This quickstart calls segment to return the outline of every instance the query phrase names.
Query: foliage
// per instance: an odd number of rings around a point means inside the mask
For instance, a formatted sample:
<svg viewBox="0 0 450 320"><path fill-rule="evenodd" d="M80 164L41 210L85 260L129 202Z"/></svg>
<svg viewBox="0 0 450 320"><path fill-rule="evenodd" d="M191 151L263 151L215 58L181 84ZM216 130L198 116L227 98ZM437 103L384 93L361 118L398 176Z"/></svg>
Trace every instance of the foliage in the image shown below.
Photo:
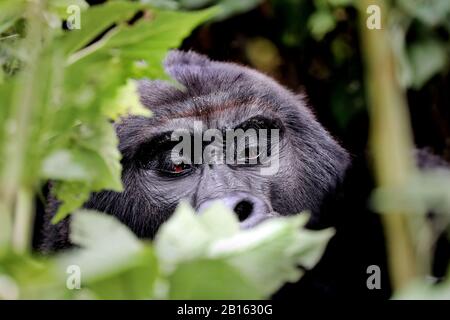
<svg viewBox="0 0 450 320"><path fill-rule="evenodd" d="M287 48L287 58L295 54L303 71L300 77L301 84L305 86L310 97L314 102L314 106L319 109L323 103L325 111L318 110L327 116L330 112L339 130L343 132L352 130L351 122L360 120L366 111L366 102L364 90L364 71L361 57L358 19L365 20L368 16L365 10L358 14L356 9L360 1L346 0L317 0L313 1L297 0L270 0L277 26L276 35L272 40L282 48ZM395 67L402 87L418 91L441 75L448 74L450 63L449 44L448 39L450 34L449 25L450 17L448 0L425 1L392 0L388 11L382 11L383 27L389 29L392 47L397 61ZM329 86L330 93L323 97L323 85ZM372 4L378 4L384 2L379 0Z"/></svg>
<svg viewBox="0 0 450 320"><path fill-rule="evenodd" d="M17 122L22 131L3 132L2 159L6 159L6 154L16 154L17 168L11 170L9 162L2 162L2 188L10 188L6 181L19 181L27 188L39 187L39 182L50 179L55 182L55 195L62 202L55 223L85 202L90 192L105 189L120 191L122 187L120 177L121 168L116 136L110 120L130 112L141 115L151 114L140 105L133 78L144 77L165 77L161 62L168 49L176 47L192 28L212 15L212 10L193 12L176 12L157 9L138 2L114 1L86 9L87 5L81 1L72 2L85 9L80 14L81 30L61 30L61 19L67 18L67 13L61 11L62 3L55 1L42 1L35 4L22 4L24 10L13 10L21 7L11 1L4 1L1 12L12 12L4 18L5 22L26 20L30 29L25 37L13 42L6 41L2 46L8 55L4 57L2 65L6 74L11 73L9 65L11 60L23 66L18 73L10 76L2 96L2 101L12 101L1 111L10 116L2 117L1 128L6 128L7 122ZM17 25L12 25L6 33L21 37L16 32ZM140 11L143 18L130 22ZM15 138L19 135L23 145L18 147ZM26 119L19 118L24 112L28 115Z"/></svg>
<svg viewBox="0 0 450 320"><path fill-rule="evenodd" d="M399 64L399 76L403 86L419 89L435 74L447 68L450 62L448 57L450 48L442 36L439 36L437 30L442 27L447 33L447 37L450 33L450 3L445 0L430 1L426 0L399 0L394 2L394 6L390 9L389 16L386 20L390 29L393 45ZM314 0L316 10L309 18L308 25L311 33L316 40L321 40L329 33L335 29L342 16L342 9L351 6L356 6L357 2L350 0ZM406 36L411 33L419 34L418 40L406 44Z"/></svg>
<svg viewBox="0 0 450 320"><path fill-rule="evenodd" d="M266 221L254 229L241 231L236 216L219 204L198 215L186 204L182 204L158 233L154 244L139 241L134 234L112 216L84 210L73 214L71 241L79 247L51 259L32 259L11 255L0 256L0 298L60 298L133 299L167 298L176 299L257 299L270 297L282 284L298 280L303 273L297 266L301 265L306 269L311 268L321 256L327 241L333 233L330 229L316 232L303 229L308 217L303 215ZM65 286L71 266L77 266L81 272L82 290L68 290Z"/></svg>
<svg viewBox="0 0 450 320"><path fill-rule="evenodd" d="M53 222L57 223L83 204L91 192L105 189L122 191L120 155L113 122L127 115L151 116L151 112L141 105L136 89L136 78L166 78L161 61L169 49L177 47L195 26L216 14L216 8L189 12L167 10L175 7L173 3L157 1L112 1L90 7L82 0L14 1L0 2L0 58L1 68L0 169L0 299L64 299L97 298L101 299L198 298L267 298L285 282L298 280L302 273L297 267L300 262L308 269L317 262L332 231L315 232L299 229L306 223L306 216L280 219L267 222L252 230L241 231L235 216L222 207L216 207L198 217L187 205L181 206L158 234L154 244L142 241L113 217L93 212L81 211L72 215L71 240L78 248L53 257L30 256L29 247L33 208L33 195L39 193L43 183L51 180L54 194L61 203ZM83 290L67 290L73 265L80 268ZM80 10L80 29L70 29L69 14L66 10L69 5L76 5ZM234 6L232 10L242 10L243 6ZM186 229L191 234L186 239Z"/></svg>
<svg viewBox="0 0 450 320"><path fill-rule="evenodd" d="M242 13L254 8L264 0L242 0L238 1L232 0L176 0L177 5L182 8L191 9L195 9L202 8L213 5L216 5L218 9L218 12L215 16L214 20L219 20L224 19L237 14Z"/></svg>

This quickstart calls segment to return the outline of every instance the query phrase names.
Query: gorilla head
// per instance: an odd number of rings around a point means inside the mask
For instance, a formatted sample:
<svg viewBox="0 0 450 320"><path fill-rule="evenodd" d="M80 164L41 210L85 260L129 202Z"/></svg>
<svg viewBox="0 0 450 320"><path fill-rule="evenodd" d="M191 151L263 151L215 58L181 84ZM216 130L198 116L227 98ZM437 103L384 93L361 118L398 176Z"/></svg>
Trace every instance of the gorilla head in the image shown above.
<svg viewBox="0 0 450 320"><path fill-rule="evenodd" d="M172 51L165 60L165 69L178 84L160 81L141 81L139 89L142 103L153 111L153 117L147 118L134 116L126 118L116 125L122 155L124 191L120 193L107 191L94 194L84 206L115 215L141 237L152 237L157 229L173 212L178 203L183 199L189 201L193 207L200 211L215 200L222 200L235 211L244 227L249 227L269 216L295 214L308 209L313 218L319 214L324 197L333 192L342 178L349 163L349 156L317 121L302 99L261 73L235 64L211 61L207 57L191 52ZM172 138L175 131L191 132L193 137L207 129L216 129L220 132L238 128L243 129L267 129L269 133L275 130L279 133L276 151L269 152L268 158L277 157L278 169L270 174L262 174L262 170L266 165L260 161L250 164L251 152L247 142L244 163L178 163L173 161L172 153L175 143ZM203 124L201 130L195 129L195 122ZM209 144L202 139L201 150Z"/></svg>

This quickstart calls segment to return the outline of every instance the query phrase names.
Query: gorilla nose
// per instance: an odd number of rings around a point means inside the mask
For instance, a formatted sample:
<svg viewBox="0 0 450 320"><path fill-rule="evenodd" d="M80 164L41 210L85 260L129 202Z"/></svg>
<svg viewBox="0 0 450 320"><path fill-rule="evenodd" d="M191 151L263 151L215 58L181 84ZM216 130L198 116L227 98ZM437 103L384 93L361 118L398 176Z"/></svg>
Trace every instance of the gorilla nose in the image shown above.
<svg viewBox="0 0 450 320"><path fill-rule="evenodd" d="M246 228L252 227L263 220L268 217L268 213L270 212L268 205L261 199L257 197L247 193L242 192L238 192L224 197L210 200L204 202L198 207L197 211L201 213L206 209L211 206L211 204L219 200L223 202L227 207L234 211L236 215L241 223L241 227Z"/></svg>

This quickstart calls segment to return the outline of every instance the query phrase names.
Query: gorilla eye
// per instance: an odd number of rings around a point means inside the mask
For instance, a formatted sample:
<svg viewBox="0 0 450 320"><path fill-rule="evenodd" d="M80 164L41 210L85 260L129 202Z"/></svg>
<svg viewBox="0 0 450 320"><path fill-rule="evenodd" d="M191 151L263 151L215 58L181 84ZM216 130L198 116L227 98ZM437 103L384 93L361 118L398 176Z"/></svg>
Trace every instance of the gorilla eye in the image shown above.
<svg viewBox="0 0 450 320"><path fill-rule="evenodd" d="M184 162L176 163L175 163L169 158L170 159L166 159L163 163L160 163L158 170L159 171L163 174L169 175L172 176L181 176L185 174L189 173L193 170L193 166L190 164Z"/></svg>
<svg viewBox="0 0 450 320"><path fill-rule="evenodd" d="M183 172L191 169L191 166L187 164L183 163L179 164L173 164L171 170L171 172L178 174L183 173Z"/></svg>
<svg viewBox="0 0 450 320"><path fill-rule="evenodd" d="M258 159L261 153L260 153L258 149L258 145L254 145L252 146L248 146L237 154L236 160L238 164L256 164L258 163Z"/></svg>

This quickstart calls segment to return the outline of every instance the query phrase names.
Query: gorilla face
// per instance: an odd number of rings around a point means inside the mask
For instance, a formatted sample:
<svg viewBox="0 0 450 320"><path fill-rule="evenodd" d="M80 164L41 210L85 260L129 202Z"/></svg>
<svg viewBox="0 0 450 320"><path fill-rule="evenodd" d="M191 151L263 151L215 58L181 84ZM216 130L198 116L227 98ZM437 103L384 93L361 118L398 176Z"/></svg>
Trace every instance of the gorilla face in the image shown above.
<svg viewBox="0 0 450 320"><path fill-rule="evenodd" d="M141 237L152 237L161 223L168 219L179 202L184 199L200 212L214 200L223 200L237 215L243 227L250 227L270 216L295 214L305 210L311 211L313 215L318 215L323 197L333 191L340 181L349 162L348 155L318 122L302 100L269 78L253 70L233 64L211 61L204 56L191 52L172 51L168 56L165 63L166 70L181 86L159 81L140 81L140 92L142 103L153 111L152 118L128 117L116 125L122 155L124 192L119 193L106 191L94 194L85 206L115 215ZM180 163L173 160L172 151L178 142L172 139L173 132L188 132L193 138L201 134L199 150L204 150L214 139L204 139L203 135L209 128L223 133L224 141L231 142L225 135L226 130L243 129L265 130L279 133L275 148L269 143L269 155L266 160L272 161L276 156L277 170L269 174L262 174L262 169L268 165L257 159L259 150L252 156L251 150L244 153L244 163L195 163L192 158ZM249 157L257 162L250 165ZM201 123L201 129L196 128L196 123ZM244 150L251 146L246 141Z"/></svg>
<svg viewBox="0 0 450 320"><path fill-rule="evenodd" d="M179 202L184 199L200 212L216 200L221 200L236 213L243 227L250 227L271 216L296 214L308 209L312 214L312 227L318 219L325 196L332 195L340 182L349 163L349 156L317 121L300 97L296 96L269 78L258 72L235 64L210 61L207 57L191 52L172 51L165 60L165 69L179 85L161 81L140 81L141 102L153 111L153 117L147 118L134 116L122 119L116 126L122 158L124 191L120 193L105 191L93 194L84 207L99 210L115 216L132 229L139 237L152 238L159 226L170 217ZM70 246L68 238L70 217L55 226L49 222L57 210L58 202L50 196L46 210L41 250L50 251ZM197 156L212 145L227 157L230 153L241 162L196 161ZM176 132L188 133L188 138L195 141L184 155L182 163L173 157L173 151L180 141L171 139ZM255 130L257 139L240 139L226 134L240 130L246 132ZM216 141L225 140L224 148L217 148ZM265 148L266 157L259 156ZM213 128L216 134L207 136ZM261 133L267 131L267 140Z"/></svg>

